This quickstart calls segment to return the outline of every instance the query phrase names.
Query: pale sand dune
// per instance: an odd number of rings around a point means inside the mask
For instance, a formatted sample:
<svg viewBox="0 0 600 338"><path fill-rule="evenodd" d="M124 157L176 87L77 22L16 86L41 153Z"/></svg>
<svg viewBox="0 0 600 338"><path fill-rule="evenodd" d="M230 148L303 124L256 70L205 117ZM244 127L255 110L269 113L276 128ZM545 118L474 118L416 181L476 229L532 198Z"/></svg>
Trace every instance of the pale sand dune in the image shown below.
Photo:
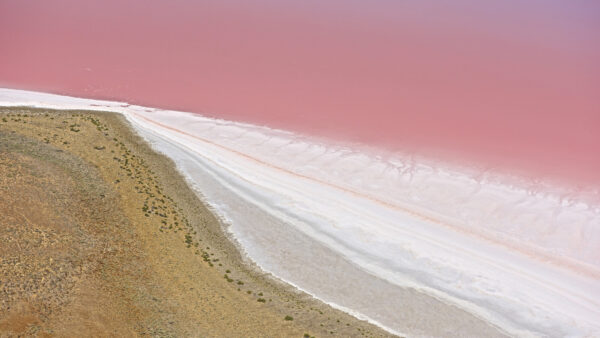
<svg viewBox="0 0 600 338"><path fill-rule="evenodd" d="M600 214L597 191L582 192L514 180L509 183L490 173L452 169L413 158L394 157L382 158L348 148L330 145L287 133L249 125L204 118L198 115L150 109L118 103L78 99L21 91L1 90L0 105L26 105L68 109L95 109L121 112L153 146L173 159L192 184L230 225L229 230L244 252L263 269L335 306L372 321L391 331L415 335L490 335L504 332L514 335L582 336L600 334L600 261Z"/></svg>

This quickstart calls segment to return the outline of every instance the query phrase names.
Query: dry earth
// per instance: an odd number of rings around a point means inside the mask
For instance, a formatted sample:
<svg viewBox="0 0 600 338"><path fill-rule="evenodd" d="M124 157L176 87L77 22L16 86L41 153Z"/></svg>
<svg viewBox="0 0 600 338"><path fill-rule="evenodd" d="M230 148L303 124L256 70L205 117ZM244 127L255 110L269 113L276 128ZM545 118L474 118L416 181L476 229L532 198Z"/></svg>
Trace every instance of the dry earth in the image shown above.
<svg viewBox="0 0 600 338"><path fill-rule="evenodd" d="M387 336L384 331L330 307L265 275L243 259L234 245L228 240L220 223L202 203L167 158L152 151L146 143L133 133L120 114L77 111L58 111L27 108L0 108L0 336L222 336L229 337L270 336L274 337L295 336Z"/></svg>

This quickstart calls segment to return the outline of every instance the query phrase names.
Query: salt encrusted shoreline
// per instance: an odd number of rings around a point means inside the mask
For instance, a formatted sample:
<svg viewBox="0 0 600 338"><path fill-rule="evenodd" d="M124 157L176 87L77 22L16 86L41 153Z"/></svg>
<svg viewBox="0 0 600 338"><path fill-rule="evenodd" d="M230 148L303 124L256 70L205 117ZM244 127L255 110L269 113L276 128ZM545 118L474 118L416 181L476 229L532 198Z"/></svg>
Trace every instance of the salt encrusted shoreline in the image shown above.
<svg viewBox="0 0 600 338"><path fill-rule="evenodd" d="M454 304L515 334L595 334L600 305L593 301L598 292L597 244L594 240L600 213L597 207L580 202L571 195L567 198L499 184L489 179L478 180L453 172L416 163L390 162L392 170L362 154L346 149L332 149L280 131L265 133L265 128L204 118L193 114L157 110L117 103L61 97L38 93L4 90L0 94L0 103L86 109L111 110L123 113L144 137L150 140L154 147L170 156L188 178L195 182L220 214L231 222L230 230L249 256L262 268L328 302L357 312L379 324L400 332L420 333L434 322L443 326L462 322L455 317L461 311L439 310ZM382 313L381 305L388 301L414 299L409 296L385 297L408 287L442 300L433 312L442 314L445 319L432 317L420 328L406 327L409 317L397 323L398 315ZM346 290L329 290L323 286L340 283L339 275L360 282L370 274L387 283L364 294L348 294ZM352 264L336 271L321 270L318 259L337 255ZM315 255L306 256L303 249L307 244L320 246ZM415 309L420 305L404 302L383 307L401 310L407 303ZM281 264L285 253L295 264ZM374 304L369 304L378 293L384 293ZM316 283L316 275L329 277ZM427 318L427 313L412 320ZM284 237L295 231L295 236Z"/></svg>

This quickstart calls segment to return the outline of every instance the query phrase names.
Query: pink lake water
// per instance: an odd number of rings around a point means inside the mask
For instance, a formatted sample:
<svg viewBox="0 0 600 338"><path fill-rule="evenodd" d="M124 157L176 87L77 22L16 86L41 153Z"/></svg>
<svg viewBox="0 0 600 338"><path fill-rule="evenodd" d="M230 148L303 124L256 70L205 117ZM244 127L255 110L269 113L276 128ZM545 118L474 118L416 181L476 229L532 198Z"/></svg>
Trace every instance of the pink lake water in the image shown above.
<svg viewBox="0 0 600 338"><path fill-rule="evenodd" d="M0 5L0 86L44 91L75 96L126 101L135 104L201 113L208 116L254 123L348 141L360 142L393 150L414 151L532 174L600 187L600 2L580 0L436 1L347 0L261 1L223 0L218 1L96 0L15 1L1 0Z"/></svg>

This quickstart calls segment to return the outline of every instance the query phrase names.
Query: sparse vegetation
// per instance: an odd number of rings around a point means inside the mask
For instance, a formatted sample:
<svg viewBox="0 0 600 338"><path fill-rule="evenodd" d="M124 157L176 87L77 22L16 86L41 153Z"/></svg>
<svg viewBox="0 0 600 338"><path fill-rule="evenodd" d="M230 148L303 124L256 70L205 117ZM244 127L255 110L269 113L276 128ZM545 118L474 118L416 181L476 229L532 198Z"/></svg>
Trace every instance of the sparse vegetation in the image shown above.
<svg viewBox="0 0 600 338"><path fill-rule="evenodd" d="M227 250L232 250L218 223L199 207L200 203L192 192L182 198L180 193L185 184L175 172L159 155L153 154L111 114L98 113L52 112L19 107L16 114L6 113L7 108L0 108L0 172L6 156L1 149L7 145L5 136L12 132L45 147L50 159L58 160L68 156L81 159L83 164L75 167L73 172L92 171L100 176L82 175L86 183L76 185L90 191L90 198L82 200L91 205L79 208L87 221L70 222L68 226L78 229L77 236L86 233L83 227L94 227L94 237L72 241L61 239L61 245L70 249L82 244L86 249L76 253L90 255L85 258L70 256L67 265L42 265L57 275L68 274L59 281L45 276L45 283L54 283L52 289L69 295L62 283L83 283L91 279L103 292L94 295L91 305L118 294L92 313L91 318L102 318L94 313L120 313L125 314L109 324L117 333L121 324L127 326L128 333L136 331L139 335L188 336L181 330L203 322L205 328L222 324L213 316L221 316L222 310L230 306L237 316L250 319L218 327L233 336L245 331L248 336L256 335L256 325L243 326L258 320L275 336L299 336L303 327L325 334L333 327L339 335L348 335L345 326L329 322L325 327L309 324L314 320L302 304L315 304L314 301L301 300L252 271L240 267L242 262ZM26 335L51 334L47 324L30 325ZM78 192L56 201L69 201L71 208L61 213L60 217L70 217L76 205L68 199L78 196ZM5 218L0 217L0 234L8 229L35 229L31 226L7 228ZM165 299L162 289L175 297L168 300L175 311L164 311ZM65 313L78 314L77 310L59 311L50 306L59 318ZM74 317L62 323L85 323L86 319ZM8 286L5 272L0 270L2 289ZM83 306L72 301L56 302L62 306ZM3 335L1 324L6 315L0 306L0 336ZM112 217L120 212L124 213L117 220L103 221L104 217ZM35 294L42 303L46 301L45 291ZM197 313L183 313L184 309L203 309ZM67 186L63 184L47 191L59 191ZM182 323L181 318L195 318L192 322ZM27 240L20 242L21 249L28 247ZM77 289L87 291L84 284L77 284ZM133 306L140 311L130 311L125 306ZM207 275L199 284L196 277ZM36 238L37 233L30 233L28 238ZM282 318L291 309L296 320L289 314ZM0 292L0 302L7 295ZM69 279L74 273L79 274L77 278ZM249 306L254 312L242 310ZM0 186L5 186L0 174ZM222 297L227 297L227 301L221 302ZM41 277L30 283L38 283Z"/></svg>

